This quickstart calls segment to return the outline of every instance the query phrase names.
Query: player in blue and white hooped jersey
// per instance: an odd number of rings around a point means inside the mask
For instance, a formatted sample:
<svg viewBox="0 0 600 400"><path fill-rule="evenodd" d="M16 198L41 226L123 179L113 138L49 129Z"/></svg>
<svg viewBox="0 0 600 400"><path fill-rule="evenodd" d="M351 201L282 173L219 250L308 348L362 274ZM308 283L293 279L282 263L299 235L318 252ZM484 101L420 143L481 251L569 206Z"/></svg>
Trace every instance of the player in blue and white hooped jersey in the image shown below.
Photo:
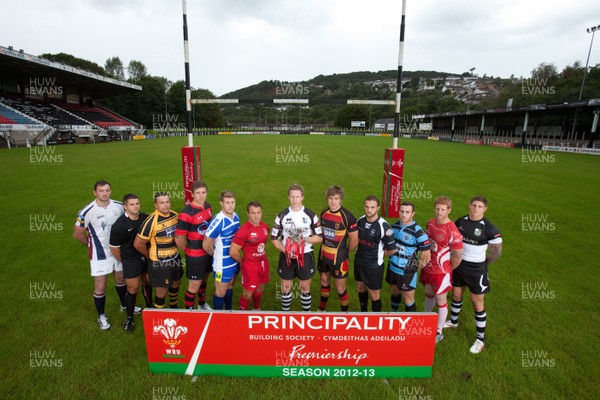
<svg viewBox="0 0 600 400"><path fill-rule="evenodd" d="M94 302L98 317L98 322L101 330L107 330L111 328L105 313L105 305L106 299L105 292L109 274L114 273L115 287L121 301L121 306L125 307L126 284L123 274L122 264L112 255L109 244L111 228L114 223L124 212L122 203L109 198L112 192L111 185L106 181L102 180L95 183L93 192L96 199L79 211L73 233L75 239L88 246L88 254L90 261L91 274L94 279Z"/></svg>
<svg viewBox="0 0 600 400"><path fill-rule="evenodd" d="M386 281L390 284L391 292L391 307L393 312L398 310L401 298L403 298L405 303L405 311L410 312L417 312L414 297L415 291L417 284L417 270L426 266L431 257L429 237L418 224L414 221L415 209L414 204L410 202L403 202L400 207L400 220L393 223L392 226L397 251L390 257L387 272ZM420 252L420 258L417 257Z"/></svg>
<svg viewBox="0 0 600 400"><path fill-rule="evenodd" d="M240 226L240 219L237 213L235 213L235 196L233 192L229 191L223 191L220 196L221 211L213 217L202 244L204 251L213 256L213 275L215 279L215 293L213 297L213 308L217 310L222 310L224 305L226 310L231 310L233 303L232 299L233 287L240 271L240 266L238 262L230 256L229 252L231 243L234 236Z"/></svg>

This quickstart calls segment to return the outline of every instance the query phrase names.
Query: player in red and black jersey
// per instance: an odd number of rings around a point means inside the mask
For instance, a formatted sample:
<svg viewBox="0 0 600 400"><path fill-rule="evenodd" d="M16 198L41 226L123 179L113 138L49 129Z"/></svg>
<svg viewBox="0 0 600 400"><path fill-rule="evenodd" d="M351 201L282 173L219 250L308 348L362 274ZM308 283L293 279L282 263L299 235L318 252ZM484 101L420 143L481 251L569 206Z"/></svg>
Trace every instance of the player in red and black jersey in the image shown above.
<svg viewBox="0 0 600 400"><path fill-rule="evenodd" d="M358 228L355 216L342 206L343 190L340 186L330 186L326 193L328 207L322 211L320 217L323 234L323 240L319 254L318 269L321 276L321 298L319 311L325 311L329 297L331 277L333 276L340 302L341 311L348 311L349 300L346 285L346 279L348 275L349 265L348 261L349 253L355 250L358 244Z"/></svg>
<svg viewBox="0 0 600 400"><path fill-rule="evenodd" d="M196 294L198 294L198 309L210 310L210 308L206 303L206 294L207 280L210 272L212 272L212 257L205 252L202 247L202 242L204 238L205 232L209 225L212 217L212 209L210 205L206 200L207 194L207 187L205 183L201 181L197 181L193 183L191 190L193 199L191 203L187 204L178 217L177 228L175 232L175 242L179 250L185 252L186 266L186 275L188 279L188 287L185 294L185 307L189 309L193 309Z"/></svg>
<svg viewBox="0 0 600 400"><path fill-rule="evenodd" d="M253 306L254 310L260 310L260 303L263 291L269 280L269 264L265 250L267 241L270 237L268 225L262 221L262 205L254 200L247 205L247 209L248 221L240 227L233 237L229 252L230 256L241 265L242 280L241 284L243 289L242 295L240 298L240 310L248 310L251 298L253 301Z"/></svg>
<svg viewBox="0 0 600 400"><path fill-rule="evenodd" d="M476 339L469 351L476 354L481 352L484 346L487 315L484 306L484 295L490 291L490 284L488 278L488 266L498 260L502 252L502 237L498 228L490 221L483 216L487 210L487 199L482 196L476 196L471 199L469 207L469 214L454 221L463 238L463 251L461 264L453 271L452 284L452 299L451 318L445 323L444 328L454 328L458 326L458 317L462 307L462 300L466 287L469 287L471 301L474 309L476 328Z"/></svg>

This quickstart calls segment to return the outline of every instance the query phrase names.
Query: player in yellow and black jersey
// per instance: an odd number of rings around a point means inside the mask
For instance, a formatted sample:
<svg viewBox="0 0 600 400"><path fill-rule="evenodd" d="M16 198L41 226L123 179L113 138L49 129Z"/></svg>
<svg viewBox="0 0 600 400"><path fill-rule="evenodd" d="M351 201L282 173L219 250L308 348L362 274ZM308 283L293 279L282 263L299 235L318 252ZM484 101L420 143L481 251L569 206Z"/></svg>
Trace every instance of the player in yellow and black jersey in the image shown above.
<svg viewBox="0 0 600 400"><path fill-rule="evenodd" d="M169 293L169 303L171 308L177 308L177 303L180 281L183 274L183 268L180 256L175 243L175 234L178 218L178 214L170 209L171 205L169 194L165 192L157 192L154 197L155 210L142 224L134 243L136 249L150 260L148 271L151 285L156 290L154 306L158 308L164 308L167 289ZM146 247L149 242L149 248Z"/></svg>

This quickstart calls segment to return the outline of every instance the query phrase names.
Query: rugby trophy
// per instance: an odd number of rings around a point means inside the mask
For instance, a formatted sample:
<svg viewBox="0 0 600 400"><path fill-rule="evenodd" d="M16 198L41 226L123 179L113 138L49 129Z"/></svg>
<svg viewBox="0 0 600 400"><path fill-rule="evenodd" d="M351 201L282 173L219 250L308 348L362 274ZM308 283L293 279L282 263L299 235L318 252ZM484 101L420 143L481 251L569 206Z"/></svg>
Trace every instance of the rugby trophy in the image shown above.
<svg viewBox="0 0 600 400"><path fill-rule="evenodd" d="M303 234L303 229L300 227L295 227L295 226L287 230L288 235L287 236L285 245L287 262L288 265L291 265L293 259L297 259L298 266L303 267L304 265L304 252L305 242Z"/></svg>

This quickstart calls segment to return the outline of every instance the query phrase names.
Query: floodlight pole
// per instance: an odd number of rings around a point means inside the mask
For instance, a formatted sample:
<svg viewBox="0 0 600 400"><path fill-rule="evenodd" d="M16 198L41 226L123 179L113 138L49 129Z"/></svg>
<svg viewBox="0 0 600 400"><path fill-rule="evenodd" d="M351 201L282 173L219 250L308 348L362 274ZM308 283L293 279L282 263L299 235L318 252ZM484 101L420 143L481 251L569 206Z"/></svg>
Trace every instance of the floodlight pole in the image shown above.
<svg viewBox="0 0 600 400"><path fill-rule="evenodd" d="M398 142L400 122L401 98L402 83L403 61L404 44L405 24L406 0L402 0L402 13L400 31L399 49L398 62L397 83L396 94L396 101L395 116L393 138L393 147L395 150L398 146Z"/></svg>
<svg viewBox="0 0 600 400"><path fill-rule="evenodd" d="M578 99L580 102L582 99L583 91L586 78L588 72L588 68L589 60L593 44L594 37L595 31L600 29L600 25L596 26L589 28L587 28L587 32L592 34L585 67L583 78ZM579 106L576 107L572 130L571 134L576 140L575 135L576 126L579 108Z"/></svg>
<svg viewBox="0 0 600 400"><path fill-rule="evenodd" d="M186 100L186 125L188 133L188 146L193 147L192 115L191 92L190 74L189 61L189 49L188 38L187 19L186 0L182 0L183 14L183 25L184 47L184 56L185 78Z"/></svg>

